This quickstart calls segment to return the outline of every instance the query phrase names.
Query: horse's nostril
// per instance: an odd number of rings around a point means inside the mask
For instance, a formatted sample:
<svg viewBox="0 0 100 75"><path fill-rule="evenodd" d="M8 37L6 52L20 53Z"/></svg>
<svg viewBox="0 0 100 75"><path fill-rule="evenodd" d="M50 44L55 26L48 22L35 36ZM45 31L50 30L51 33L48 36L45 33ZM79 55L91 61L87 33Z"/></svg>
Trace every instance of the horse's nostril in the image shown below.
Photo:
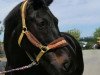
<svg viewBox="0 0 100 75"><path fill-rule="evenodd" d="M68 70L70 65L70 61L68 61L63 64L64 69Z"/></svg>

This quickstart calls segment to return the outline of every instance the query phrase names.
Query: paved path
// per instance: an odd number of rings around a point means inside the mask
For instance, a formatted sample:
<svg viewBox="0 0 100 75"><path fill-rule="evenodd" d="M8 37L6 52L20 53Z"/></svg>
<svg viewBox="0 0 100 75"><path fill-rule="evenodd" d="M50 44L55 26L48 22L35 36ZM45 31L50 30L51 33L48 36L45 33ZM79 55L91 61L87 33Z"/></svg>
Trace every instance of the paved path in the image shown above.
<svg viewBox="0 0 100 75"><path fill-rule="evenodd" d="M100 75L100 50L92 50L90 51L86 50L84 51L83 52L84 61L85 65L84 67L84 71L83 75Z"/></svg>
<svg viewBox="0 0 100 75"><path fill-rule="evenodd" d="M100 75L100 50L83 50L84 66L84 71L83 75ZM5 69L1 66L6 64L4 63L6 60L7 59L4 58L0 59L0 60L4 61L0 63L0 70L3 69Z"/></svg>

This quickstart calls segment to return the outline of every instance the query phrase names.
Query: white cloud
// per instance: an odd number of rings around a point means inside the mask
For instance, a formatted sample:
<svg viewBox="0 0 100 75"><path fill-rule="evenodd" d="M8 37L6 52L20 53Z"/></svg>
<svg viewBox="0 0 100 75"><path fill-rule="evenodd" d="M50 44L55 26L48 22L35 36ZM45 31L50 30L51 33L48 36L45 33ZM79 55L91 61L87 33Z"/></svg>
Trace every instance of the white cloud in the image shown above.
<svg viewBox="0 0 100 75"><path fill-rule="evenodd" d="M88 23L89 20L89 23L95 23L100 21L97 19L100 19L100 0L54 0L53 4L50 6L50 7L52 11L59 20L60 24L64 25L62 24L80 23L78 24L84 23ZM4 18L13 7L17 4L23 0L0 0L0 10L1 8L0 13L0 19L4 19Z"/></svg>
<svg viewBox="0 0 100 75"><path fill-rule="evenodd" d="M53 12L58 18L60 23L58 24L62 25L65 24L67 25L70 24L68 25L73 24L91 24L89 25L93 24L100 23L99 19L100 21L100 0L61 0L57 1L55 0L51 7L50 7Z"/></svg>

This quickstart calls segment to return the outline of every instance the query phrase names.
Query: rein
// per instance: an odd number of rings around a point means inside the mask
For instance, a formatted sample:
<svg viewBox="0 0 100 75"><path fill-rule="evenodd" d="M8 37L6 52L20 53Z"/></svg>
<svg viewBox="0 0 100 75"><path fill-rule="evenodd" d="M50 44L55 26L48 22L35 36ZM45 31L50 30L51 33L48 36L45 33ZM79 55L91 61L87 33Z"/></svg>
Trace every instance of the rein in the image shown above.
<svg viewBox="0 0 100 75"><path fill-rule="evenodd" d="M19 37L18 42L19 46L21 46L21 43L24 35L26 35L27 39L35 46L41 50L37 56L35 60L37 61L32 60L32 58L29 54L29 53L26 52L27 56L29 57L32 62L28 65L21 67L9 70L0 72L0 74L2 74L16 71L24 70L30 68L35 65L39 65L36 63L39 63L39 61L41 58L47 51L55 49L61 47L63 47L69 44L67 42L63 37L60 37L47 45L47 46L42 45L33 34L29 31L27 29L25 20L26 16L25 17L26 10L25 12L28 0L24 0L24 1L21 7L21 11L22 23L22 31Z"/></svg>

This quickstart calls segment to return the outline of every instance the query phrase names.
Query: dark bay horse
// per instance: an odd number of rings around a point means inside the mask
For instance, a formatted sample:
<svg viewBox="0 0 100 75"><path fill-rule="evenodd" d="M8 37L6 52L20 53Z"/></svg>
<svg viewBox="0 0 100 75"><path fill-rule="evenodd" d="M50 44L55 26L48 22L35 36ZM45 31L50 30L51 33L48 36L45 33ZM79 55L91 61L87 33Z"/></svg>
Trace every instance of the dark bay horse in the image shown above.
<svg viewBox="0 0 100 75"><path fill-rule="evenodd" d="M66 33L61 33L59 30L58 26L58 22L57 18L53 15L48 7L52 2L52 0L27 0L27 4L25 10L25 21L27 29L26 28L24 29L21 27L23 26L21 12L23 2L17 5L8 15L5 19L4 26L5 24L4 41L4 47L7 59L7 64L5 70L13 69L19 67L26 65L27 65L32 62L31 61L28 56L26 52L27 51L32 57L35 60L40 51L41 50L30 42L26 35L23 35L19 46L18 42L20 35L21 37L22 30L26 30L30 31L31 34L34 35L39 42L46 46L53 41L61 37L63 37L66 41L68 44L65 46L60 47L58 48L52 49L43 54L38 63L38 65L36 65L30 68L25 70L17 71L9 73L6 73L6 75L82 75L83 73L84 66L83 61L82 51L80 46L79 44L74 37ZM57 43L53 46L58 45L60 45Z"/></svg>

